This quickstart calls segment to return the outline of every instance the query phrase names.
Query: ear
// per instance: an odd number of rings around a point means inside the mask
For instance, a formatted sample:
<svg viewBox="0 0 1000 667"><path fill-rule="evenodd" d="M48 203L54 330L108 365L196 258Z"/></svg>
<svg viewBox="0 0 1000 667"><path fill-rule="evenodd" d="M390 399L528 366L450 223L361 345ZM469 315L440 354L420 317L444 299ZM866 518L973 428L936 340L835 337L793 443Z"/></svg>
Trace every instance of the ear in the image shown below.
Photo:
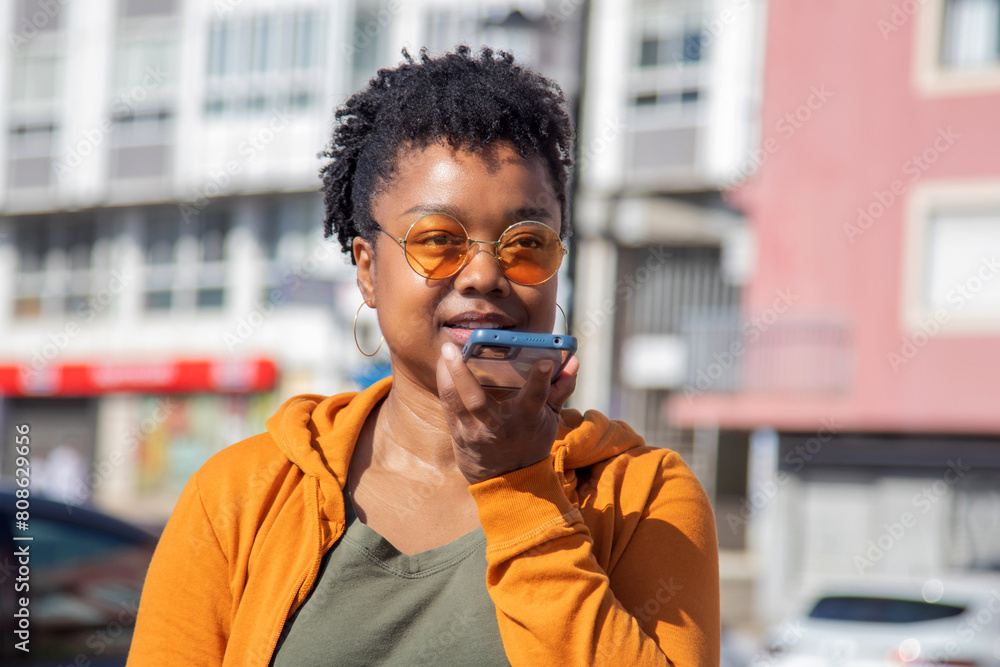
<svg viewBox="0 0 1000 667"><path fill-rule="evenodd" d="M357 267L357 283L365 302L372 307L376 306L374 299L375 289L374 249L370 243L357 235L353 240L352 245L353 256Z"/></svg>

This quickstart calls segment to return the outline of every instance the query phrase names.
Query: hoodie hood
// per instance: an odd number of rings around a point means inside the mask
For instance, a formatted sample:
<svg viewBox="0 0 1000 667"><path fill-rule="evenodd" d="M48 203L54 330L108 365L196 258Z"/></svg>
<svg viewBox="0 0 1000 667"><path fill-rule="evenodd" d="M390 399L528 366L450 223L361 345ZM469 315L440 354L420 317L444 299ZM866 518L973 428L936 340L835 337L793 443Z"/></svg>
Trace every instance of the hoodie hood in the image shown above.
<svg viewBox="0 0 1000 667"><path fill-rule="evenodd" d="M329 397L307 394L295 396L286 401L266 423L267 430L283 454L307 476L315 478L329 504L331 498L338 507L354 447L368 414L390 391L393 380L389 376L361 392L344 393ZM552 450L555 471L561 474L572 469L593 465L634 448L644 446L642 438L623 422L609 419L601 413L591 410L583 414L573 409L563 409L560 415L560 426ZM336 512L334 506L326 509ZM328 512L327 517L337 516Z"/></svg>

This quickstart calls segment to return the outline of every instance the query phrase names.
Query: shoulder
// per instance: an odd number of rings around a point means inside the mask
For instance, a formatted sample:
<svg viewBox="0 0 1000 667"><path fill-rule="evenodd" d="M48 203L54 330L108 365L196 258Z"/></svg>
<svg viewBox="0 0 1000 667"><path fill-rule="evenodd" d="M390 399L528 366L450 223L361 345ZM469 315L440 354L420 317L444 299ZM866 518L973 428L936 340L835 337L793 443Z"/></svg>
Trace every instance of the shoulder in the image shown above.
<svg viewBox="0 0 1000 667"><path fill-rule="evenodd" d="M247 438L224 449L209 459L192 477L188 484L189 490L198 498L210 522L218 528L231 528L233 523L242 523L246 516L260 516L262 507L272 505L284 499L278 496L288 496L288 486L285 482L297 471L285 455L280 450L269 433L265 432Z"/></svg>

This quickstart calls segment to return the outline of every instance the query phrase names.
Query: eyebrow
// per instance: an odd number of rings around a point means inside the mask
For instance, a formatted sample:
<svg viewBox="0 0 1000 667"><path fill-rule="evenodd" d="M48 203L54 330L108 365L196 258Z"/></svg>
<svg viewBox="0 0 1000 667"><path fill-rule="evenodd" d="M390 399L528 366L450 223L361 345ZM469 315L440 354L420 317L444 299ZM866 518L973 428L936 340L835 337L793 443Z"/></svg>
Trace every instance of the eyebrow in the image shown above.
<svg viewBox="0 0 1000 667"><path fill-rule="evenodd" d="M451 204L443 203L423 203L414 206L404 212L403 215L416 214L427 215L437 213L443 213L451 216L461 221L463 217L460 210ZM531 220L544 221L554 221L553 216L545 209L540 207L525 206L509 210L505 217L517 221Z"/></svg>

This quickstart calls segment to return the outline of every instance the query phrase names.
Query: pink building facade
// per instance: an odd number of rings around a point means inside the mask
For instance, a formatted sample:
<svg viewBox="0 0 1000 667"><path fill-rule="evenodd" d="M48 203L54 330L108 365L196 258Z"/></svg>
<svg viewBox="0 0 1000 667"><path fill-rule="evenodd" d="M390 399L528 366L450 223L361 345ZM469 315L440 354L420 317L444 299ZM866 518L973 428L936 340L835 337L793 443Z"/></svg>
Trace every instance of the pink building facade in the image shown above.
<svg viewBox="0 0 1000 667"><path fill-rule="evenodd" d="M855 0L832 3L773 0L768 5L767 42L760 138L750 159L757 171L732 191L730 202L750 219L756 241L755 269L744 291L740 327L704 367L691 370L687 386L670 394L664 408L671 423L716 435L719 476L728 468L723 433L749 434L746 495L737 503L717 507L720 535L730 526L746 529L746 551L753 556L757 610L765 619L781 616L792 596L830 576L968 569L1000 562L1000 2L973 0ZM879 539L907 511L917 519L899 538Z"/></svg>

